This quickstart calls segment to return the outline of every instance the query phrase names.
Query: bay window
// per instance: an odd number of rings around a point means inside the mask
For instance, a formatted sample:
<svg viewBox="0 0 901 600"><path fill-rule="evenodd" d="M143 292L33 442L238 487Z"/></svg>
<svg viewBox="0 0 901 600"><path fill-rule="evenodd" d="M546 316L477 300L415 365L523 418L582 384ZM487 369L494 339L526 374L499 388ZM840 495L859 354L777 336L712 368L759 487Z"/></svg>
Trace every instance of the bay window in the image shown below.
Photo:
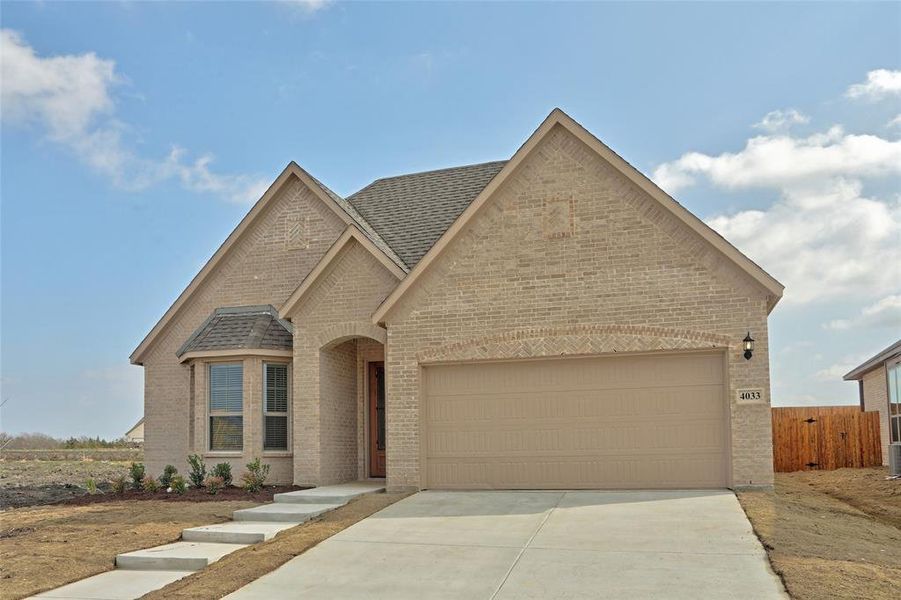
<svg viewBox="0 0 901 600"><path fill-rule="evenodd" d="M280 363L264 363L263 417L263 449L273 451L288 451L288 365Z"/></svg>
<svg viewBox="0 0 901 600"><path fill-rule="evenodd" d="M222 364L209 364L209 447L211 451L233 451L238 452L243 449L243 367L242 363Z"/></svg>

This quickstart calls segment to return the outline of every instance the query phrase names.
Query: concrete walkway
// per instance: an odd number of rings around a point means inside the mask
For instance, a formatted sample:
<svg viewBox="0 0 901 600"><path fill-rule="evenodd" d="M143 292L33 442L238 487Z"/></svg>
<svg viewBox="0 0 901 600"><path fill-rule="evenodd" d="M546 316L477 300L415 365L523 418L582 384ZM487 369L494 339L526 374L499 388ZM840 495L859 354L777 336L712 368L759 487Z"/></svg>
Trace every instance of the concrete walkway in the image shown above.
<svg viewBox="0 0 901 600"><path fill-rule="evenodd" d="M706 598L787 598L734 494L726 491L580 492L424 492L411 496L350 527L228 597L241 600L301 597L306 599L409 598L535 599L620 598L687 599Z"/></svg>
<svg viewBox="0 0 901 600"><path fill-rule="evenodd" d="M355 482L274 495L274 503L233 512L234 521L213 525L185 529L182 533L182 541L118 555L115 560L116 570L94 576L32 597L76 600L132 600L184 577L247 545L265 541L285 529L291 528L345 504L358 496L384 491L383 483Z"/></svg>

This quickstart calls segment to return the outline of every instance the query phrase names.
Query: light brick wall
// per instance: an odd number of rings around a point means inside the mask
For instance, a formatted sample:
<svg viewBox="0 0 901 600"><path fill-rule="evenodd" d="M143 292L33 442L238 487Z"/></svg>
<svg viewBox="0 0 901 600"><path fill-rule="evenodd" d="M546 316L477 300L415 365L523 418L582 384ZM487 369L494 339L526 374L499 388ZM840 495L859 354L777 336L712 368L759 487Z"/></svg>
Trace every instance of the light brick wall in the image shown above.
<svg viewBox="0 0 901 600"><path fill-rule="evenodd" d="M201 395L196 397L194 414L195 432L191 441L189 422L191 416L189 366L178 362L175 353L185 340L217 307L266 304L280 306L311 270L343 231L345 224L337 215L297 179L291 179L270 202L264 213L234 246L226 257L156 339L145 357L145 459L149 473L158 474L166 463L174 464L181 472L186 469L186 456L193 452L205 452L206 448L195 441L206 436L205 411L196 411L197 404L205 401ZM254 424L242 456L234 463L241 466L262 452L261 445L257 446L260 420L253 415L246 415ZM273 482L284 477L286 468L273 464ZM291 482L289 477L280 482Z"/></svg>
<svg viewBox="0 0 901 600"><path fill-rule="evenodd" d="M734 486L773 484L771 438L766 293L744 273L559 125L541 142L387 317L388 486L394 490L421 486L419 425L420 363L428 361L524 357L691 348L724 348L728 362L728 395L731 412L732 475ZM734 390L745 386L765 389L765 401L756 405L736 405ZM750 329L757 342L754 358L746 362L741 355L740 341Z"/></svg>
<svg viewBox="0 0 901 600"><path fill-rule="evenodd" d="M357 341L352 339L319 353L320 367L320 426L321 436L320 455L321 467L319 484L324 485L356 480L358 466L357 459L357 375L356 371L357 355Z"/></svg>
<svg viewBox="0 0 901 600"><path fill-rule="evenodd" d="M863 376L864 411L878 411L880 416L880 430L883 458L883 464L888 464L888 448L890 441L890 425L888 413L887 373L883 365Z"/></svg>
<svg viewBox="0 0 901 600"><path fill-rule="evenodd" d="M293 369L295 398L294 481L300 485L321 485L356 479L360 474L360 463L365 460L365 446L361 447L361 430L365 425L365 419L360 419L363 386L360 380L360 361L376 352L372 345L381 348L386 331L371 324L370 315L397 284L397 278L363 247L353 239L339 253L289 315L295 328ZM366 341L358 354L355 344L353 356L341 345L348 340ZM340 412L340 418L333 413L334 409ZM350 422L354 430L350 436Z"/></svg>

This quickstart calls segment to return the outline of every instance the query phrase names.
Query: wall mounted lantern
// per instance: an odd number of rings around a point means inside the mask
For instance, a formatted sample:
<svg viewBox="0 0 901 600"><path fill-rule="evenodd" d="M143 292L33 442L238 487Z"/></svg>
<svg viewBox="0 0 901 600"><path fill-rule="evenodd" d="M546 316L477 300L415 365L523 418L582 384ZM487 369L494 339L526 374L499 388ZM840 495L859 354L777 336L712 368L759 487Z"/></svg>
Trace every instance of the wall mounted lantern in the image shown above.
<svg viewBox="0 0 901 600"><path fill-rule="evenodd" d="M754 344L755 340L750 336L750 332L748 332L746 336L743 340L744 358L748 360L752 357L754 348Z"/></svg>

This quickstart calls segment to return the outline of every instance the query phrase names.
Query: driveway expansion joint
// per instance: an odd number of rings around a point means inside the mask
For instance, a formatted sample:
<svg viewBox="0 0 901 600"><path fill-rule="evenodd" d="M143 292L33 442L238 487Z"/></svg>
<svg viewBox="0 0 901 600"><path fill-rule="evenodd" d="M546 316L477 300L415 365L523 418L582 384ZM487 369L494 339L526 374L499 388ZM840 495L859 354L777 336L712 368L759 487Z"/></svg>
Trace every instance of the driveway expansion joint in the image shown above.
<svg viewBox="0 0 901 600"><path fill-rule="evenodd" d="M505 574L502 580L488 600L494 600L505 584L513 570L519 562L521 558L532 542L544 526L552 514L559 506L561 502L566 496L568 492L561 492L555 505L546 511L546 513L536 529L520 550L513 562Z"/></svg>

